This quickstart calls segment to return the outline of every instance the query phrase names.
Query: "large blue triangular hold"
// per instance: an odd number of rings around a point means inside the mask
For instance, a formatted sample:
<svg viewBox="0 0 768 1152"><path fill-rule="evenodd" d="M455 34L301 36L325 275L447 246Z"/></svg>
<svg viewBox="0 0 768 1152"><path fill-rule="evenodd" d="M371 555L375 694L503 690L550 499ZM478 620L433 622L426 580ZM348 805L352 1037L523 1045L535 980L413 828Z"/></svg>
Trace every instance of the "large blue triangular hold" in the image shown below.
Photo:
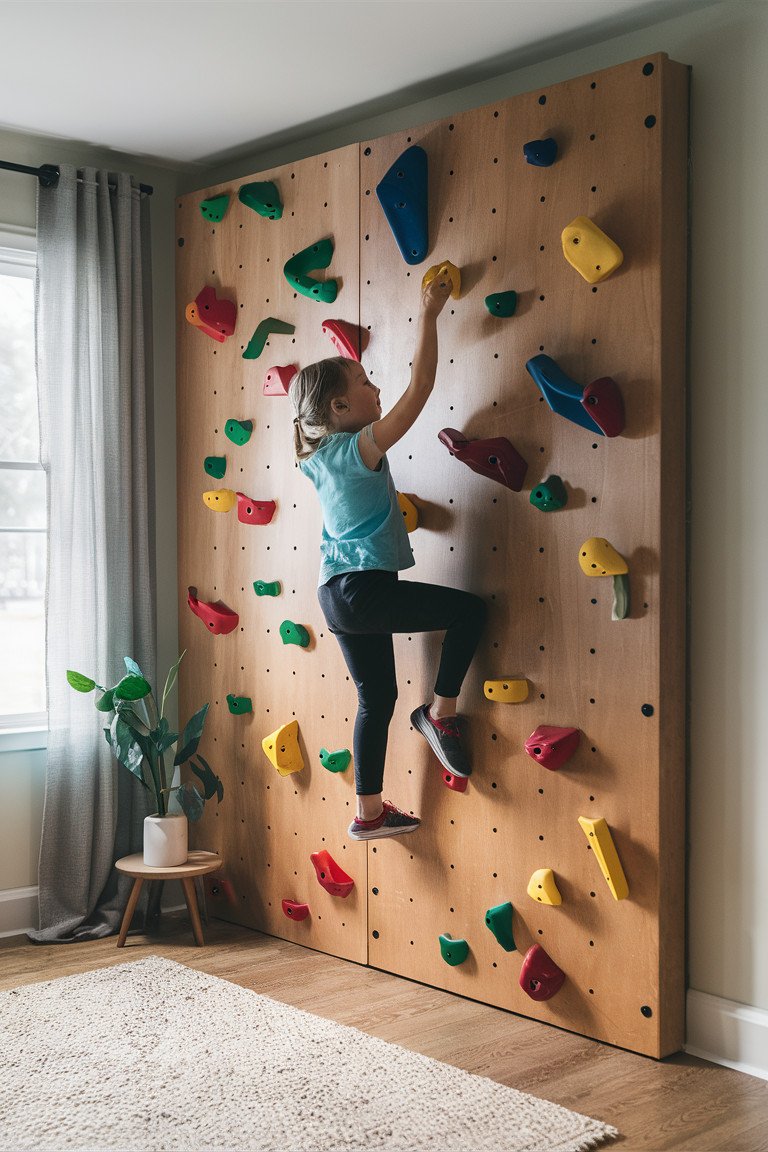
<svg viewBox="0 0 768 1152"><path fill-rule="evenodd" d="M540 389L551 410L596 434L604 435L603 431L581 404L584 388L569 378L554 360L546 355L542 354L534 357L526 363L526 368Z"/></svg>
<svg viewBox="0 0 768 1152"><path fill-rule="evenodd" d="M429 246L428 229L428 160L426 152L419 145L414 145L401 154L376 187L376 192L386 217L405 262L411 266L420 263L426 258Z"/></svg>

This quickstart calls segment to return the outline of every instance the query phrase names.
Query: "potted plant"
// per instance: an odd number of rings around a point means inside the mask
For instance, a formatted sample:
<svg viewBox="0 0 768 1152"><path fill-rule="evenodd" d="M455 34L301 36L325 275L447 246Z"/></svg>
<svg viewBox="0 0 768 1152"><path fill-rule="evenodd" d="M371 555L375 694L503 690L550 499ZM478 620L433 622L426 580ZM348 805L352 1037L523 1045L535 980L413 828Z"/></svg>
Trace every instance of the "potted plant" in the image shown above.
<svg viewBox="0 0 768 1152"><path fill-rule="evenodd" d="M100 693L95 700L97 711L113 714L109 726L104 728L106 739L118 761L136 776L154 796L157 811L144 820L144 864L158 867L172 867L187 862L187 820L197 821L201 817L205 802L216 796L219 802L223 796L223 784L199 752L196 761L192 760L201 738L209 705L205 704L187 723L182 734L171 730L164 713L167 700L176 680L183 653L168 673L159 712L149 684L137 663L129 657L124 657L127 673L116 685L108 689L80 673L67 670L67 680L76 691L87 693L95 689ZM203 794L192 780L173 787L173 769L187 763L201 782ZM170 775L164 759L175 744L177 748ZM183 812L169 813L170 796L176 798Z"/></svg>

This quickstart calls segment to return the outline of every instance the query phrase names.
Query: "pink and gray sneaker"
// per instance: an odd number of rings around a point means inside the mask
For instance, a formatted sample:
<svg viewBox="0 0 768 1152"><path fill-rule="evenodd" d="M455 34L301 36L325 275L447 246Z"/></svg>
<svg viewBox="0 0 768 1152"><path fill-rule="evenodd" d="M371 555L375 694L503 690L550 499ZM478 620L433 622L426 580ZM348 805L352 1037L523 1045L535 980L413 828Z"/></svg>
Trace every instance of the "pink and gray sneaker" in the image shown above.
<svg viewBox="0 0 768 1152"><path fill-rule="evenodd" d="M460 721L458 717L448 717L438 720L432 718L429 711L429 705L425 704L413 712L410 717L412 725L425 737L436 756L445 769L456 777L465 778L469 777L472 771L461 743Z"/></svg>
<svg viewBox="0 0 768 1152"><path fill-rule="evenodd" d="M371 821L363 821L355 817L348 830L349 837L354 840L369 840L396 836L415 831L420 825L419 819L400 810L388 801L384 801L382 813L375 819Z"/></svg>

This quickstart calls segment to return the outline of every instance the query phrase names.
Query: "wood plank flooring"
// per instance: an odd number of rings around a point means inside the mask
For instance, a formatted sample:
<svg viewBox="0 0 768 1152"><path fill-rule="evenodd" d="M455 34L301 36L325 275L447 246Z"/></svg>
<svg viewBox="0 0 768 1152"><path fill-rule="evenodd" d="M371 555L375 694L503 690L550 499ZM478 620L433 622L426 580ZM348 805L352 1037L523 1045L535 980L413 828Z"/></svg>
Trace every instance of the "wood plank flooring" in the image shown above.
<svg viewBox="0 0 768 1152"><path fill-rule="evenodd" d="M330 1019L600 1119L619 1128L621 1152L768 1152L768 1083L682 1054L657 1062L410 981L213 919L205 928L205 947L195 947L188 919L182 913L166 915L152 936L129 936L125 949L116 949L116 937L74 945L32 945L24 936L0 940L0 990L138 959L150 954L161 955Z"/></svg>

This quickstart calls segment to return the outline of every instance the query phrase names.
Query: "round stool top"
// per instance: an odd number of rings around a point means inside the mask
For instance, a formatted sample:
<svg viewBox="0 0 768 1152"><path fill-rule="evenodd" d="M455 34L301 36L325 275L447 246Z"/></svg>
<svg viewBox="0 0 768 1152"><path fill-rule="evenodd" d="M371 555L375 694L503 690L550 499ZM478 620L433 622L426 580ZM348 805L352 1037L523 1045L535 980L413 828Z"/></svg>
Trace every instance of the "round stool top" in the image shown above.
<svg viewBox="0 0 768 1152"><path fill-rule="evenodd" d="M180 879L210 873L223 868L222 858L216 853L199 850L189 851L186 863L178 866L167 868L144 865L142 852L118 859L115 864L116 869L134 878L161 879Z"/></svg>

